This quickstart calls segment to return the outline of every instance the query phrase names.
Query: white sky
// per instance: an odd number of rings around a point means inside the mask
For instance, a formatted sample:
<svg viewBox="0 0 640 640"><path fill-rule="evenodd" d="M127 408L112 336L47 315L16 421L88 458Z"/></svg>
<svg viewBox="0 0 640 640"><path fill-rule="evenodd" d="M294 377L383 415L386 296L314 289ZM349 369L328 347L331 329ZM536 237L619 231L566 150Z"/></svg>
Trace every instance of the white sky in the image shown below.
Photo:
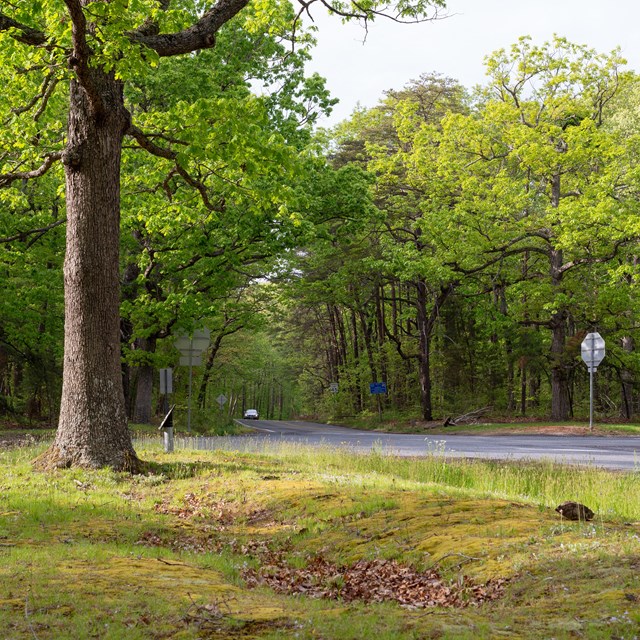
<svg viewBox="0 0 640 640"><path fill-rule="evenodd" d="M329 119L324 118L319 125L330 126L348 117L358 104L365 107L374 107L387 89L400 89L423 73L437 72L458 80L467 87L485 83L483 59L494 50L514 44L521 35L531 35L535 44L542 44L555 34L606 53L619 46L632 69L640 72L640 0L448 0L447 19L416 25L400 25L381 18L371 25L365 42L362 28L354 24L342 25L339 18L326 16L316 4L311 6L317 28L318 45L313 51L308 70L318 72L327 79L327 85L333 96L341 99Z"/></svg>

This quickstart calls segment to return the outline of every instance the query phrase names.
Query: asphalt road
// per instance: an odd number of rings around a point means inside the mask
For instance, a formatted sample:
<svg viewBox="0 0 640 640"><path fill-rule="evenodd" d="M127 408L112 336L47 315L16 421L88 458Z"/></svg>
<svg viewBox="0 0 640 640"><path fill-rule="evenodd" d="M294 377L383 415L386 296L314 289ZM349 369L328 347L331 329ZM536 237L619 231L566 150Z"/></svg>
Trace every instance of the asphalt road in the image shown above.
<svg viewBox="0 0 640 640"><path fill-rule="evenodd" d="M403 456L420 456L431 452L455 457L520 460L552 460L563 463L640 471L640 437L624 437L529 435L499 435L489 436L456 434L429 436L410 434L387 434L316 423L293 421L238 420L243 424L256 430L256 439L269 442L287 442L344 447L357 451L369 451L373 448L392 454ZM228 446L240 446L243 438L227 438Z"/></svg>

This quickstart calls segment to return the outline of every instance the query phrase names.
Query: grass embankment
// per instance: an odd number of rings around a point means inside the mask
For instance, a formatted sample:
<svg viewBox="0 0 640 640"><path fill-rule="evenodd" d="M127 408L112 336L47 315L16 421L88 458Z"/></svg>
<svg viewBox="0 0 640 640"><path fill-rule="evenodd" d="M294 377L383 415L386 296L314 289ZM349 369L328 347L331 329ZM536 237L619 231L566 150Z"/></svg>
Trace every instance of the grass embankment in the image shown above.
<svg viewBox="0 0 640 640"><path fill-rule="evenodd" d="M587 421L555 422L543 419L527 422L521 422L491 417L480 417L476 423L444 425L444 420L427 422L407 416L385 415L381 418L368 413L360 416L331 418L328 422L332 424L341 425L364 430L397 433L426 433L430 435L449 434L470 434L485 435L530 434L538 433L560 435L635 436L640 436L640 424L605 422L596 422L591 429Z"/></svg>
<svg viewBox="0 0 640 640"><path fill-rule="evenodd" d="M374 453L367 456L290 447L256 454L221 452L179 452L168 456L157 447L139 452L149 463L149 474L134 477L105 471L64 470L53 474L33 473L29 463L37 449L16 449L0 453L0 555L0 637L21 639L256 638L390 639L445 638L634 638L640 625L640 475L534 465L449 461L435 456L420 460L399 460ZM584 502L597 512L590 523L562 521L552 507L568 498Z"/></svg>

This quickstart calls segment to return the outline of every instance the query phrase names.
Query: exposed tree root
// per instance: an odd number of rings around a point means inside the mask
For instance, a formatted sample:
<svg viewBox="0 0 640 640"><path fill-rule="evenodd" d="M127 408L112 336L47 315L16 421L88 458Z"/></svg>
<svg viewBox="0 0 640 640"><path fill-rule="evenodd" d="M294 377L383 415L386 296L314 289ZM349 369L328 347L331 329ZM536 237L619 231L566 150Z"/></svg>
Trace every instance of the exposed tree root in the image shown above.
<svg viewBox="0 0 640 640"><path fill-rule="evenodd" d="M92 469L109 467L115 471L137 474L145 472L146 466L133 452L125 451L118 456L113 455L108 459L89 458L86 453L72 450L64 452L54 443L44 452L32 461L33 467L38 470L45 471L74 467Z"/></svg>

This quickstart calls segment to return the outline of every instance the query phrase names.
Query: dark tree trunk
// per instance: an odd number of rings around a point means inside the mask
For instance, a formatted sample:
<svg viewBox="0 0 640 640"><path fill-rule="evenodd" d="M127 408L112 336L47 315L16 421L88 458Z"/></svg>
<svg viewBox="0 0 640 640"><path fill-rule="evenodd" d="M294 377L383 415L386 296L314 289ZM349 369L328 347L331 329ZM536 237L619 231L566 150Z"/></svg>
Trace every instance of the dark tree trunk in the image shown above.
<svg viewBox="0 0 640 640"><path fill-rule="evenodd" d="M37 462L42 467L62 466L109 467L119 470L138 470L139 464L130 437L125 409L120 353L119 282L120 167L122 141L130 119L124 107L121 83L98 69L89 69L93 94L91 98L75 80L71 83L67 149L64 157L66 178L67 213L67 238L64 268L65 302L64 374L58 431L54 443Z"/></svg>
<svg viewBox="0 0 640 640"><path fill-rule="evenodd" d="M620 375L621 381L621 416L626 419L631 419L634 413L633 406L633 374L628 368L624 367L621 371ZM623 350L627 353L632 353L634 350L634 343L633 338L627 336L622 338L622 344Z"/></svg>
<svg viewBox="0 0 640 640"><path fill-rule="evenodd" d="M551 322L552 339L551 350L551 375L552 397L552 406L551 415L552 419L564 421L568 419L570 414L569 376L565 361L565 344L566 338L565 315L562 311L553 315Z"/></svg>
<svg viewBox="0 0 640 640"><path fill-rule="evenodd" d="M569 376L565 360L566 324L566 311L561 309L552 316L549 325L552 333L551 356L551 374L552 402L551 415L552 419L563 421L569 419L570 409ZM550 270L551 280L554 292L559 291L562 279L563 253L561 249L550 249ZM559 208L561 196L561 177L557 173L552 180L552 207ZM561 145L560 150L565 149Z"/></svg>
<svg viewBox="0 0 640 640"><path fill-rule="evenodd" d="M453 290L453 286L441 286L439 293L434 297L431 312L427 315L427 285L420 280L416 285L417 294L416 303L416 315L418 332L419 348L418 362L419 366L419 377L421 393L421 406L423 419L429 421L433 420L432 391L432 382L430 369L431 359L431 345L434 332L443 305Z"/></svg>
<svg viewBox="0 0 640 640"><path fill-rule="evenodd" d="M354 399L356 413L362 411L364 406L361 384L360 373L360 352L359 339L357 325L357 320L355 310L351 309L351 321L352 339L354 366L354 376L352 396Z"/></svg>
<svg viewBox="0 0 640 640"><path fill-rule="evenodd" d="M133 422L140 424L150 424L152 415L153 383L153 378L155 370L152 366L148 365L138 367L136 378L136 388L134 409L133 416Z"/></svg>
<svg viewBox="0 0 640 640"><path fill-rule="evenodd" d="M206 393L214 363L222 341L225 334L221 332L217 336L213 344L209 350L198 394L197 401L198 407L203 410L206 408ZM243 406L244 404L244 395L243 397ZM244 412L244 405L243 407L243 414Z"/></svg>
<svg viewBox="0 0 640 640"><path fill-rule="evenodd" d="M431 326L427 317L427 293L425 284L419 281L416 286L417 291L416 308L417 325L419 334L419 355L418 359L421 408L422 418L427 421L433 420L432 399L432 389L430 367L431 336L433 327Z"/></svg>
<svg viewBox="0 0 640 640"><path fill-rule="evenodd" d="M520 370L521 374L520 385L520 397L521 415L526 417L527 405L527 365L526 358L522 357L520 360Z"/></svg>
<svg viewBox="0 0 640 640"><path fill-rule="evenodd" d="M561 421L568 420L571 408L569 386L569 376L566 358L566 311L558 310L552 317L549 323L552 336L551 347L551 376L552 400L551 415L552 419ZM562 250L552 250L550 254L552 283L555 289L559 289L562 276L561 270L563 259Z"/></svg>
<svg viewBox="0 0 640 640"><path fill-rule="evenodd" d="M364 310L360 309L358 312L367 358L369 366L370 376L371 382L378 382L378 373L375 360L372 337L372 329L369 318Z"/></svg>
<svg viewBox="0 0 640 640"><path fill-rule="evenodd" d="M135 383L135 398L133 416L133 422L140 424L150 424L152 415L153 383L155 368L150 364L144 364L136 368ZM151 354L155 352L156 344L156 338L151 338L147 339L138 339L135 346L140 350Z"/></svg>

